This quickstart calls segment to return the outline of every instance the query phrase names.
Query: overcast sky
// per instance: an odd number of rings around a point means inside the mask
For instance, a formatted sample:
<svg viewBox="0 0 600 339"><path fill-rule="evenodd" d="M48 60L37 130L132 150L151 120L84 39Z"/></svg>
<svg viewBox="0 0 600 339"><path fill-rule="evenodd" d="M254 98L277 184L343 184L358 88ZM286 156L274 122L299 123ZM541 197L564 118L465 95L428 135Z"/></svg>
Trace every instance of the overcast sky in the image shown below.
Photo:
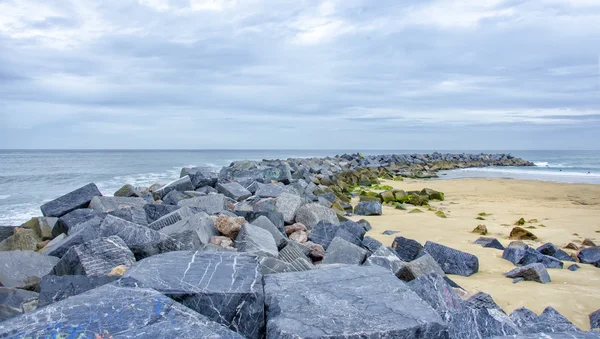
<svg viewBox="0 0 600 339"><path fill-rule="evenodd" d="M268 0L0 0L0 148L155 148L436 149L600 149L600 0L484 0L462 1L338 0L334 1Z"/></svg>

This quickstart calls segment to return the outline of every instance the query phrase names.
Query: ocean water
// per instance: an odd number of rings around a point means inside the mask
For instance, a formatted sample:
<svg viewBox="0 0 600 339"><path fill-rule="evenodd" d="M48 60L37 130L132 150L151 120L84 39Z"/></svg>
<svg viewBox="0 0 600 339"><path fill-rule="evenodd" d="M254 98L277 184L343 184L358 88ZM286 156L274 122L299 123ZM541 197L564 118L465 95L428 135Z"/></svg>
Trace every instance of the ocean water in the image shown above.
<svg viewBox="0 0 600 339"><path fill-rule="evenodd" d="M93 181L104 194L110 195L126 183L136 186L148 186L157 182L167 182L178 178L181 168L187 166L208 166L217 169L229 165L232 161L245 159L254 160L296 157L321 157L347 153L354 153L358 150L155 150L134 150L128 151L102 150L0 150L0 225L19 225L34 216L42 215L38 207L42 204ZM464 169L445 172L440 178L488 177L600 184L600 151L482 151L488 153L510 153L536 163L537 167L519 168L504 167L500 168ZM431 150L373 150L360 152L366 154L431 153ZM463 151L439 151L441 152L462 153ZM467 153L476 153L480 151L464 151Z"/></svg>

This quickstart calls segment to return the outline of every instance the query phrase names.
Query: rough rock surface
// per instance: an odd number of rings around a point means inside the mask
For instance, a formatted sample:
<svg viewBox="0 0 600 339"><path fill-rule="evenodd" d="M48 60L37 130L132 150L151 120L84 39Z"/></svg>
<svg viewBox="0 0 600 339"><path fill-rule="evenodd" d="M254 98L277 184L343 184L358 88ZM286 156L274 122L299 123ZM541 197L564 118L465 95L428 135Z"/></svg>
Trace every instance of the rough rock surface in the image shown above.
<svg viewBox="0 0 600 339"><path fill-rule="evenodd" d="M547 307L539 316L526 308L520 308L512 312L510 315L511 320L515 323L524 334L546 333L561 332L579 332L580 330L552 307Z"/></svg>
<svg viewBox="0 0 600 339"><path fill-rule="evenodd" d="M406 238L401 236L397 236L394 240L391 247L395 250L401 259L405 261L411 261L417 258L419 254L423 247L420 243L415 240Z"/></svg>
<svg viewBox="0 0 600 339"><path fill-rule="evenodd" d="M46 203L41 206L41 210L44 216L49 217L60 217L74 210L87 207L92 199L96 196L101 196L101 193L95 184L91 183L76 190L66 194L56 199Z"/></svg>
<svg viewBox="0 0 600 339"><path fill-rule="evenodd" d="M354 209L354 214L359 215L365 216L378 215L382 215L382 206L381 202L375 201L360 201Z"/></svg>
<svg viewBox="0 0 600 339"><path fill-rule="evenodd" d="M465 302L468 307L472 308L476 308L497 309L502 311L502 309L493 299L489 294L483 292L479 292L472 296Z"/></svg>
<svg viewBox="0 0 600 339"><path fill-rule="evenodd" d="M101 213L106 213L117 210L122 209L137 207L143 208L146 202L143 198L129 197L116 197L96 196L90 201L89 207L95 211Z"/></svg>
<svg viewBox="0 0 600 339"><path fill-rule="evenodd" d="M114 267L122 265L129 267L135 262L135 257L121 238L112 235L111 237L95 239L80 245L70 248L55 266L52 270L51 274L56 275L72 275L103 276L108 275Z"/></svg>
<svg viewBox="0 0 600 339"><path fill-rule="evenodd" d="M369 236L366 236L362 239L361 243L361 247L362 247L366 249L371 253L372 253L378 250L383 244L379 241ZM393 251L395 255L399 258L400 258L393 248L389 247L387 248Z"/></svg>
<svg viewBox="0 0 600 339"><path fill-rule="evenodd" d="M87 291L115 281L120 277L99 276L91 277L80 275L67 275L63 276L47 275L42 278L40 284L40 290L38 308L40 308L50 304Z"/></svg>
<svg viewBox="0 0 600 339"><path fill-rule="evenodd" d="M191 208L186 206L186 207L177 208L177 209L161 217L148 225L148 227L154 230L158 231L165 227L172 225L188 218L194 214L194 210Z"/></svg>
<svg viewBox="0 0 600 339"><path fill-rule="evenodd" d="M147 286L165 294L182 304L224 325L248 338L261 338L264 334L264 298L261 272L256 257L242 254L225 252L214 253L178 251L152 256L137 263L126 272L125 276L134 278Z"/></svg>
<svg viewBox="0 0 600 339"><path fill-rule="evenodd" d="M330 244L327 249L325 253L325 257L322 262L324 264L352 264L359 265L363 263L365 259L367 254L366 250L343 239L339 237L335 237Z"/></svg>
<svg viewBox="0 0 600 339"><path fill-rule="evenodd" d="M600 329L600 309L597 310L589 315L590 323L592 329Z"/></svg>
<svg viewBox="0 0 600 339"><path fill-rule="evenodd" d="M479 308L469 308L467 307L465 311L459 312L451 315L451 317L448 330L451 338L488 338L498 336L517 335L521 333L517 326L512 322L508 316L499 310L495 309Z"/></svg>
<svg viewBox="0 0 600 339"><path fill-rule="evenodd" d="M152 223L166 215L175 211L182 207L177 206L162 204L147 204L143 207L146 213L148 224L152 224Z"/></svg>
<svg viewBox="0 0 600 339"><path fill-rule="evenodd" d="M208 244L213 236L218 236L219 232L215 228L213 220L204 212L199 212L201 213L194 214L176 223L163 228L159 231L162 233L170 236L178 240L182 234L189 231L195 232L201 244ZM185 207L181 209L187 208Z"/></svg>
<svg viewBox="0 0 600 339"><path fill-rule="evenodd" d="M444 320L448 320L451 312L452 313L464 311L466 307L463 302L450 285L445 281L443 277L435 273L421 275L421 276L409 282L408 285L412 290L437 311Z"/></svg>
<svg viewBox="0 0 600 339"><path fill-rule="evenodd" d="M444 322L433 309L387 270L376 266L352 266L343 265L304 272L269 275L265 277L265 294L267 326L267 338L428 338L448 338Z"/></svg>
<svg viewBox="0 0 600 339"><path fill-rule="evenodd" d="M93 219L96 220L98 225L99 225L104 218L99 213L92 209L86 208L81 208L83 209L78 209L66 214L59 218L57 223L53 229L53 236L55 237L61 234L70 234L69 231L74 228L81 224L89 221Z"/></svg>
<svg viewBox="0 0 600 339"><path fill-rule="evenodd" d="M112 338L239 338L243 338L223 326L212 321L152 289L139 287L138 282L127 279L100 287L58 302L31 313L14 318L7 322L0 323L0 337L21 338Z"/></svg>
<svg viewBox="0 0 600 339"><path fill-rule="evenodd" d="M504 251L505 247L495 238L485 237L480 237L473 243L478 244L485 248L493 248L498 249Z"/></svg>
<svg viewBox="0 0 600 339"><path fill-rule="evenodd" d="M37 245L41 240L37 235L34 230L30 229L25 229L17 228L13 235L0 242L0 251L27 250L33 251L37 250Z"/></svg>
<svg viewBox="0 0 600 339"><path fill-rule="evenodd" d="M596 247L591 247L582 249L578 254L577 256L581 263L594 265L596 267L600 268L600 246L594 246Z"/></svg>
<svg viewBox="0 0 600 339"><path fill-rule="evenodd" d="M49 273L59 260L58 258L47 256L31 251L5 251L0 253L0 286L18 288L30 288L38 285L41 277Z"/></svg>
<svg viewBox="0 0 600 339"><path fill-rule="evenodd" d="M410 262L408 262L400 272L398 277L402 280L406 281L410 281L415 279L423 275L433 273L437 274L441 276L445 276L445 273L439 265L431 255L426 254Z"/></svg>
<svg viewBox="0 0 600 339"><path fill-rule="evenodd" d="M296 214L296 222L300 222L306 226L308 230L312 230L318 223L322 221L327 222L334 225L339 225L339 221L336 214L333 210L316 203L311 203L303 206L299 208Z"/></svg>
<svg viewBox="0 0 600 339"><path fill-rule="evenodd" d="M273 237L270 232L252 224L244 224L241 228L235 240L235 246L239 251L251 253L260 256L267 256L278 257L278 248L274 238Z"/></svg>
<svg viewBox="0 0 600 339"><path fill-rule="evenodd" d="M237 182L233 182L231 183L221 183L217 184L217 191L222 194L228 197L237 201L243 200L251 196L253 194Z"/></svg>
<svg viewBox="0 0 600 339"><path fill-rule="evenodd" d="M220 194L210 194L210 195L188 199L183 200L178 202L178 206L185 207L183 206L194 207L211 215L223 212L228 209L226 207L228 199L224 195Z"/></svg>
<svg viewBox="0 0 600 339"><path fill-rule="evenodd" d="M9 237L13 235L15 230L16 226L0 226L0 242Z"/></svg>
<svg viewBox="0 0 600 339"><path fill-rule="evenodd" d="M503 253L502 258L512 262L513 264L518 265L525 265L538 262L542 260L543 255L534 249L530 247L524 243L519 241L513 241L506 248Z"/></svg>
<svg viewBox="0 0 600 339"><path fill-rule="evenodd" d="M38 304L39 293L14 288L0 287L0 323L4 321L22 314L34 311Z"/></svg>
<svg viewBox="0 0 600 339"><path fill-rule="evenodd" d="M335 236L340 226L324 221L320 221L315 225L311 231L308 236L308 240L321 245L326 249L329 245Z"/></svg>
<svg viewBox="0 0 600 339"><path fill-rule="evenodd" d="M148 226L147 217L145 210L142 206L136 206L128 208L123 208L108 212L109 214L131 222L144 226Z"/></svg>
<svg viewBox="0 0 600 339"><path fill-rule="evenodd" d="M43 240L50 240L54 237L53 234L53 229L58 221L58 218L50 217L35 217L30 220L22 225L22 227L33 229L36 233L37 236Z"/></svg>
<svg viewBox="0 0 600 339"><path fill-rule="evenodd" d="M160 200L172 191L178 191L182 192L187 191L193 191L195 188L191 181L190 176L185 176L181 178L176 180L175 180L156 190L154 190L153 195L155 200Z"/></svg>
<svg viewBox="0 0 600 339"><path fill-rule="evenodd" d="M392 250L382 245L368 257L364 263L365 266L377 265L389 269L395 276L399 276L400 272L405 266L405 262L400 259Z"/></svg>
<svg viewBox="0 0 600 339"><path fill-rule="evenodd" d="M427 241L423 249L435 259L446 274L454 274L464 276L470 276L478 272L479 268L479 262L477 257L471 254L453 249L443 245Z"/></svg>
<svg viewBox="0 0 600 339"><path fill-rule="evenodd" d="M276 207L278 212L282 213L285 223L290 224L294 222L296 214L298 210L302 205L302 198L298 195L284 192L276 198Z"/></svg>
<svg viewBox="0 0 600 339"><path fill-rule="evenodd" d="M535 263L524 266L516 268L504 274L507 278L523 278L527 281L534 281L542 283L547 283L551 281L547 271L543 264L539 263Z"/></svg>
<svg viewBox="0 0 600 339"><path fill-rule="evenodd" d="M283 248L287 243L286 237L279 230L266 216L261 216L252 222L252 224L265 230L269 232L273 237L278 248L279 249Z"/></svg>

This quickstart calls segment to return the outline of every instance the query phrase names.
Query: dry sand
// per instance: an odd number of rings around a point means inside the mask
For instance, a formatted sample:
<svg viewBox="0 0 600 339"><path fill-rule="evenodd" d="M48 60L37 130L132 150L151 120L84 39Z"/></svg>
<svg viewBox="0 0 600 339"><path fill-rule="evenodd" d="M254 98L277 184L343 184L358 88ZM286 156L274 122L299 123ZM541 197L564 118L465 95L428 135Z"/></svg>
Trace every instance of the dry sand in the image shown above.
<svg viewBox="0 0 600 339"><path fill-rule="evenodd" d="M548 306L552 306L583 330L590 330L588 314L600 308L600 268L580 263L581 269L575 272L565 269L572 263L566 261L564 269L548 269L552 282L547 284L532 282L512 283L512 279L506 278L501 274L515 268L512 263L501 258L502 251L482 247L472 242L481 236L470 232L479 224L485 224L489 232L487 236L495 237L506 247L510 242L508 236L515 222L522 217L526 220L537 219L538 223L528 223L524 226L536 226L531 231L539 237L538 241L525 241L532 246L537 247L549 241L560 247L570 241L580 246L583 238L589 238L600 245L600 185L568 184L537 181L524 181L497 179L456 179L452 180L414 180L401 182L385 181L381 183L402 190L420 190L426 187L444 192L446 200L442 202L431 202L431 206L446 213L448 217L444 219L421 207L424 213L414 214L384 206L383 216L364 217L374 228L367 234L389 246L396 235L386 236L381 233L386 230L398 230L400 235L417 240L423 244L428 240L436 242L476 255L479 259L479 273L470 277L448 276L472 294L482 291L490 294L499 305L508 313L520 307L526 307L539 314ZM490 214L484 221L475 219L481 211ZM354 221L363 217L352 217ZM412 207L407 205L409 211Z"/></svg>

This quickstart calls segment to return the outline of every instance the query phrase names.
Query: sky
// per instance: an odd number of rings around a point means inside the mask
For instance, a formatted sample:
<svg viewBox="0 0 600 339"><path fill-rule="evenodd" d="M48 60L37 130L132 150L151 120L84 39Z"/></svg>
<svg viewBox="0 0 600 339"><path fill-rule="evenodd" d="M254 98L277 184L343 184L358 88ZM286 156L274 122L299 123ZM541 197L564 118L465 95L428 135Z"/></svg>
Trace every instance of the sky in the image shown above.
<svg viewBox="0 0 600 339"><path fill-rule="evenodd" d="M0 0L0 148L189 149L566 149L600 149L600 0L486 0L460 1L438 0L336 0L316 1L294 0Z"/></svg>

